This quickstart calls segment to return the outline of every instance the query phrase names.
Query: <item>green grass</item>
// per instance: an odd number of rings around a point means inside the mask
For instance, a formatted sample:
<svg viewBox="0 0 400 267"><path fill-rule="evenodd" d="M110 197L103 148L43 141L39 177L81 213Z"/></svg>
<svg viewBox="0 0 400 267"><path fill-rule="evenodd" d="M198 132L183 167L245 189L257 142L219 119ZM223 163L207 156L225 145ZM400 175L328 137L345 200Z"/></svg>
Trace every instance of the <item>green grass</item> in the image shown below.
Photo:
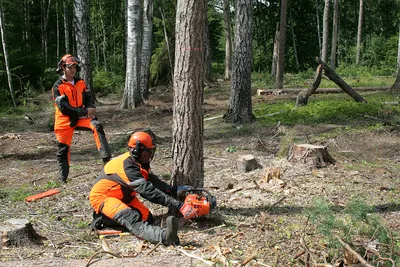
<svg viewBox="0 0 400 267"><path fill-rule="evenodd" d="M355 102L351 97L346 94L340 94L318 95L310 98L307 106L295 107L295 100L280 100L273 104L266 102L259 102L254 106L253 111L258 120L265 125L274 125L279 121L287 125L302 124L308 125L325 124L344 124L349 123L360 124L368 124L372 123L376 124L380 120L384 122L390 121L399 122L400 106L385 105L384 102L389 102L400 101L399 96L388 93L379 93L362 95L369 103L363 103Z"/></svg>

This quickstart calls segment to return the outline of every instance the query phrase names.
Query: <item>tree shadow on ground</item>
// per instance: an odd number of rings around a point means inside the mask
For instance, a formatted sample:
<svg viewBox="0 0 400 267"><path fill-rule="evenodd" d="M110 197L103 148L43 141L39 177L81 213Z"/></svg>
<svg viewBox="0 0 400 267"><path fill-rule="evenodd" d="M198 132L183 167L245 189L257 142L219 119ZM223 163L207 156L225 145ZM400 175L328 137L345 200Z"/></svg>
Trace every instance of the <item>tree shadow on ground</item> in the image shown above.
<svg viewBox="0 0 400 267"><path fill-rule="evenodd" d="M285 206L273 207L267 205L254 208L248 208L244 207L242 208L237 208L219 207L219 211L231 215L250 216L254 216L262 212L267 212L272 215L298 214L304 213L311 208L310 207L292 206ZM393 202L372 206L373 212L378 213L382 213L400 211L400 204ZM345 207L335 205L330 207L333 211L338 213L343 211Z"/></svg>

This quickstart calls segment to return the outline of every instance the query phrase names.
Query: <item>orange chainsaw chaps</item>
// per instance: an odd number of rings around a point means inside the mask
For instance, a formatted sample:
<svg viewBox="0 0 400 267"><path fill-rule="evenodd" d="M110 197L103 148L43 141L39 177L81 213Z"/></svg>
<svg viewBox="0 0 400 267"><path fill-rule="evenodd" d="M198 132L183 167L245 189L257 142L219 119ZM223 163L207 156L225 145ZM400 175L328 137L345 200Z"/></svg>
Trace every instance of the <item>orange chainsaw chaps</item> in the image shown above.
<svg viewBox="0 0 400 267"><path fill-rule="evenodd" d="M193 208L196 212L197 217L203 216L209 214L211 209L210 206L210 204L205 196L200 196L196 194L188 194L185 199L185 203L193 207Z"/></svg>

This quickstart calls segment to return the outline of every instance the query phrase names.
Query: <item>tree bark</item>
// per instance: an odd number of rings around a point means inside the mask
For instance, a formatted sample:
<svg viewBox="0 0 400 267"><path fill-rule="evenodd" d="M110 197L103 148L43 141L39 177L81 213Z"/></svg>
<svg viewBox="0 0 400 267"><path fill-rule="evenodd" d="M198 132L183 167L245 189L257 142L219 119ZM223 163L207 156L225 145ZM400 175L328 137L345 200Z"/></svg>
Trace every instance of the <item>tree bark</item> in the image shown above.
<svg viewBox="0 0 400 267"><path fill-rule="evenodd" d="M90 37L89 12L89 0L74 0L74 21L75 35L77 47L77 55L80 61L81 66L80 77L84 80L89 91L93 92L93 88L92 73L90 55L90 45L89 41Z"/></svg>
<svg viewBox="0 0 400 267"><path fill-rule="evenodd" d="M360 59L361 43L362 33L363 15L363 0L360 0L359 13L358 27L357 36L357 43L356 60L356 65L359 65L360 63Z"/></svg>
<svg viewBox="0 0 400 267"><path fill-rule="evenodd" d="M296 106L298 106L307 105L308 101L308 98L316 91L320 84L322 77L322 70L323 70L321 65L318 65L314 79L314 81L311 86L308 90L302 91L298 94L296 102Z"/></svg>
<svg viewBox="0 0 400 267"><path fill-rule="evenodd" d="M399 24L399 29L398 42L398 46L397 61L397 71L400 71L400 26Z"/></svg>
<svg viewBox="0 0 400 267"><path fill-rule="evenodd" d="M180 185L185 184L203 188L204 182L203 138L203 119L204 117L202 103L203 96L204 62L204 33L206 6L205 0L178 0L177 4L176 19L176 28L175 60L173 86L174 90L173 121L172 167L173 185Z"/></svg>
<svg viewBox="0 0 400 267"><path fill-rule="evenodd" d="M168 54L169 63L171 71L171 81L172 83L174 78L173 75L173 68L172 57L171 55L169 41L166 27L165 20L163 13L163 12L160 7L159 9L162 17L162 22L163 26L164 36L166 44L166 47Z"/></svg>
<svg viewBox="0 0 400 267"><path fill-rule="evenodd" d="M337 45L338 26L339 18L339 0L334 0L334 14L333 23L332 38L331 57L330 66L333 71L335 68L336 61Z"/></svg>
<svg viewBox="0 0 400 267"><path fill-rule="evenodd" d="M145 0L143 6L144 4L143 19L143 38L141 56L141 69L140 86L142 95L144 99L149 99L149 89L150 71L150 67L152 47L152 40L153 18L153 0Z"/></svg>
<svg viewBox="0 0 400 267"><path fill-rule="evenodd" d="M225 42L225 66L224 79L227 80L231 80L232 74L232 43L231 28L230 9L229 0L224 0L223 6L224 22Z"/></svg>
<svg viewBox="0 0 400 267"><path fill-rule="evenodd" d="M0 5L0 27L2 44L4 57L5 64L8 82L10 93L14 108L18 107L17 106L15 97L15 93L12 84L12 80L10 67L8 54L6 38L5 27L4 11L2 3Z"/></svg>
<svg viewBox="0 0 400 267"><path fill-rule="evenodd" d="M205 48L204 55L204 82L211 82L212 80L212 67L211 54L210 39L208 23L207 11L206 10L205 19L205 25L204 32L205 30L204 45L204 50Z"/></svg>
<svg viewBox="0 0 400 267"><path fill-rule="evenodd" d="M353 89L338 75L321 60L322 59L317 58L317 62L321 65L324 70L325 74L328 78L334 82L348 94L357 102L366 102L364 103L368 102L364 99Z"/></svg>
<svg viewBox="0 0 400 267"><path fill-rule="evenodd" d="M292 39L293 45L294 54L295 58L296 66L297 71L299 71L300 68L298 58L296 45L296 41L294 29L292 15L291 9L290 11L290 23L292 35Z"/></svg>
<svg viewBox="0 0 400 267"><path fill-rule="evenodd" d="M236 23L234 60L232 80L229 103L229 108L227 112L223 117L225 122L236 123L248 123L254 121L255 117L252 113L251 90L251 77L252 55L252 0L246 0L242 1L236 0Z"/></svg>
<svg viewBox="0 0 400 267"><path fill-rule="evenodd" d="M321 168L326 166L330 164L335 164L335 160L331 157L327 149L328 147L309 144L293 144L291 148L290 153L288 156L288 161L296 163L299 162L311 165L313 167Z"/></svg>
<svg viewBox="0 0 400 267"><path fill-rule="evenodd" d="M324 12L323 19L323 40L322 45L321 60L325 62L327 61L328 48L328 44L329 24L329 18L330 4L330 0L325 0Z"/></svg>
<svg viewBox="0 0 400 267"><path fill-rule="evenodd" d="M320 54L322 54L322 50L321 37L320 24L319 9L318 0L315 0L316 4L316 11L317 27L318 38L319 48Z"/></svg>
<svg viewBox="0 0 400 267"><path fill-rule="evenodd" d="M278 56L279 38L279 23L277 23L276 28L274 41L273 50L272 64L271 69L271 77L276 77L276 72Z"/></svg>
<svg viewBox="0 0 400 267"><path fill-rule="evenodd" d="M140 68L141 64L140 62L141 40L141 0L128 0L127 13L127 18L128 22L127 29L128 34L127 39L127 53L126 76L124 93L123 98L121 102L120 107L125 109L130 108L135 108L143 104L143 100L140 88Z"/></svg>
<svg viewBox="0 0 400 267"><path fill-rule="evenodd" d="M283 88L283 79L285 52L286 35L287 15L287 0L281 0L280 17L280 25L279 38L278 53L277 68L277 72L275 86L276 89L280 89Z"/></svg>
<svg viewBox="0 0 400 267"><path fill-rule="evenodd" d="M63 0L64 21L64 29L65 47L65 54L71 53L70 52L70 48L69 33L69 29L68 14L68 10L67 3L65 3L69 0Z"/></svg>

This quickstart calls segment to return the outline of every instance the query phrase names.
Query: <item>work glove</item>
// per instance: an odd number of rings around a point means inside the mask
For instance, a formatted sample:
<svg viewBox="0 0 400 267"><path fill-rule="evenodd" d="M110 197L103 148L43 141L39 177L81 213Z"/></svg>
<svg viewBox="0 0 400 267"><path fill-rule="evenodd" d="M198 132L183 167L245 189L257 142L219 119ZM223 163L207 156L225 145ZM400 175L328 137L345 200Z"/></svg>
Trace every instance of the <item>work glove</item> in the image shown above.
<svg viewBox="0 0 400 267"><path fill-rule="evenodd" d="M78 117L83 117L87 115L88 113L88 111L84 108L77 108L75 109L78 115Z"/></svg>
<svg viewBox="0 0 400 267"><path fill-rule="evenodd" d="M182 207L179 209L184 218L184 219L188 220L197 217L197 212L195 208L192 205L187 203L183 203Z"/></svg>

